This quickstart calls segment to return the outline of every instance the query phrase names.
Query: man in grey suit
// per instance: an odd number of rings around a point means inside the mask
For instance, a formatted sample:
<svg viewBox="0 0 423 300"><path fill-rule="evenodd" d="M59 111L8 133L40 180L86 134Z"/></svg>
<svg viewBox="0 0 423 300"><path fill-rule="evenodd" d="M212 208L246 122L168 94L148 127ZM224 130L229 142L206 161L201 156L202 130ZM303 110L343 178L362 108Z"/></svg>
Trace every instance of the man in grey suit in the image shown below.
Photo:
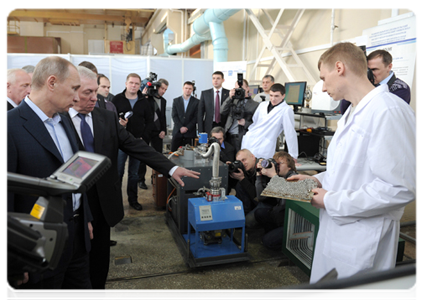
<svg viewBox="0 0 423 300"><path fill-rule="evenodd" d="M242 100L238 99L233 99L235 93L235 89L231 89L228 99L225 100L221 108L221 115L227 116L227 120L225 126L225 131L226 139L235 149L236 154L241 148L242 137L244 136L252 122L252 118L259 104L259 103L253 100L249 95L249 86L247 80L243 79L243 83L242 87L245 92L245 99ZM236 82L236 88L239 88L238 82Z"/></svg>
<svg viewBox="0 0 423 300"><path fill-rule="evenodd" d="M202 91L198 108L198 133L209 133L213 127L220 126L224 127L224 125L226 122L226 117L220 114L220 108L223 104L224 100L229 96L229 90L223 88L222 85L224 81L224 74L219 71L215 71L212 76L212 80L213 88L206 90Z"/></svg>
<svg viewBox="0 0 423 300"><path fill-rule="evenodd" d="M172 113L172 118L174 123L172 135L171 151L174 152L181 146L188 144L193 145L193 141L196 136L196 132L197 116L199 100L192 95L194 85L191 81L186 81L183 86L183 95L173 100Z"/></svg>

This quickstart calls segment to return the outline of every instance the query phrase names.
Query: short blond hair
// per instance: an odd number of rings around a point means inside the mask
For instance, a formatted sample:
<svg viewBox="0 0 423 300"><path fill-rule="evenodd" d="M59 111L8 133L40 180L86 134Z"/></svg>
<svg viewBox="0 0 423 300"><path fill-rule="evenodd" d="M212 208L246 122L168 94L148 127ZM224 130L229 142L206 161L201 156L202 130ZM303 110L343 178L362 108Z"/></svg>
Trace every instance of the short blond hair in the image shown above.
<svg viewBox="0 0 423 300"><path fill-rule="evenodd" d="M341 61L350 71L356 75L361 76L367 74L367 62L366 57L363 50L353 44L349 42L339 43L333 46L322 54L319 60L318 65L318 69L320 70L322 63L332 68L337 61Z"/></svg>
<svg viewBox="0 0 423 300"><path fill-rule="evenodd" d="M38 90L42 88L45 84L48 77L52 75L56 76L59 82L64 82L69 75L69 71L71 67L76 68L71 62L65 59L58 56L50 56L41 60L36 66L33 75L32 80L32 84L31 88L34 90Z"/></svg>

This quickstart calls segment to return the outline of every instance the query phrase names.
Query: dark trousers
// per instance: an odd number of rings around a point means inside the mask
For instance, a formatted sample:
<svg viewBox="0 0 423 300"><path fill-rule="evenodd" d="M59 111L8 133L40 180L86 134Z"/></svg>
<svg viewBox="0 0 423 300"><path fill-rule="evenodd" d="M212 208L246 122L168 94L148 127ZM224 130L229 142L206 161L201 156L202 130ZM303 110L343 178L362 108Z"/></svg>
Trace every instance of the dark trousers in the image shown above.
<svg viewBox="0 0 423 300"><path fill-rule="evenodd" d="M128 201L129 203L133 203L137 202L138 192L138 182L139 180L138 173L140 161L136 159L129 156L128 167L127 189ZM125 164L128 156L124 151L119 150L118 155L118 171L120 180L122 185L122 182L125 170Z"/></svg>
<svg viewBox="0 0 423 300"><path fill-rule="evenodd" d="M163 151L163 139L162 139L157 135L155 135L151 137L150 146L154 148L157 152L162 153ZM138 173L139 182L145 182L146 167L147 167L145 163L144 162L140 162Z"/></svg>
<svg viewBox="0 0 423 300"><path fill-rule="evenodd" d="M226 139L235 149L235 155L241 148L242 136L238 134L235 135L231 134L229 133L230 132L226 133Z"/></svg>
<svg viewBox="0 0 423 300"><path fill-rule="evenodd" d="M254 216L257 222L264 227L265 233L262 239L264 246L270 249L276 250L280 250L282 246L282 242L284 231L283 223L284 219L284 209L278 206L273 207L259 208L254 211Z"/></svg>
<svg viewBox="0 0 423 300"><path fill-rule="evenodd" d="M88 200L92 214L94 219L92 223L94 237L91 241L91 250L89 256L90 278L93 289L105 289L105 285L109 271L110 255L110 227L105 218L100 205L100 200L96 191L95 188L88 191Z"/></svg>
<svg viewBox="0 0 423 300"><path fill-rule="evenodd" d="M180 146L184 146L188 144L190 145L194 145L194 142L195 138L186 138L179 135L175 135L174 137L173 135L171 146L171 152L173 152L177 151Z"/></svg>
<svg viewBox="0 0 423 300"><path fill-rule="evenodd" d="M71 222L75 223L69 225L74 231L74 237L71 245L66 245L66 247L70 247L71 259L66 265L59 264L58 268L62 268L62 271L52 276L46 277L41 273L41 280L35 283L31 282L31 274L29 275L30 279L28 283L18 287L20 289L92 289L89 273L89 256L86 251L84 239L84 219L82 215L81 216L74 218Z"/></svg>

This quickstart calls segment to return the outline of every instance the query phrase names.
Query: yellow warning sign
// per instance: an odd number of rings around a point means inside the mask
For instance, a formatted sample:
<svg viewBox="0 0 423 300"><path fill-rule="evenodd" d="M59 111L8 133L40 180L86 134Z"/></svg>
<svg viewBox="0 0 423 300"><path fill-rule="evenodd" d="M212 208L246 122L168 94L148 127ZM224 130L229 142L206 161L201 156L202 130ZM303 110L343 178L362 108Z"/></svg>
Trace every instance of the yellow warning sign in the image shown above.
<svg viewBox="0 0 423 300"><path fill-rule="evenodd" d="M41 206L38 204L34 204L33 208L30 214L32 216L38 219L42 219L41 218L44 212L45 208L46 207Z"/></svg>

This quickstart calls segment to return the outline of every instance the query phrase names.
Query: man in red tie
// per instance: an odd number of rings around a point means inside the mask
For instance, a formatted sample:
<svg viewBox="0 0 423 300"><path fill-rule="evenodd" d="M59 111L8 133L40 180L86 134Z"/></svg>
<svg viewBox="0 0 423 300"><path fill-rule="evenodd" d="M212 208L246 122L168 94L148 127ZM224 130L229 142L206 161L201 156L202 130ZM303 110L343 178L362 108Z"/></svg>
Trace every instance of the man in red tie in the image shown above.
<svg viewBox="0 0 423 300"><path fill-rule="evenodd" d="M229 90L223 88L222 85L224 81L224 74L219 71L215 71L212 76L212 80L213 88L206 90L202 91L198 108L198 132L205 132L209 133L211 129L217 126L223 126L226 122L227 115L220 115L220 107L223 103L229 96Z"/></svg>

